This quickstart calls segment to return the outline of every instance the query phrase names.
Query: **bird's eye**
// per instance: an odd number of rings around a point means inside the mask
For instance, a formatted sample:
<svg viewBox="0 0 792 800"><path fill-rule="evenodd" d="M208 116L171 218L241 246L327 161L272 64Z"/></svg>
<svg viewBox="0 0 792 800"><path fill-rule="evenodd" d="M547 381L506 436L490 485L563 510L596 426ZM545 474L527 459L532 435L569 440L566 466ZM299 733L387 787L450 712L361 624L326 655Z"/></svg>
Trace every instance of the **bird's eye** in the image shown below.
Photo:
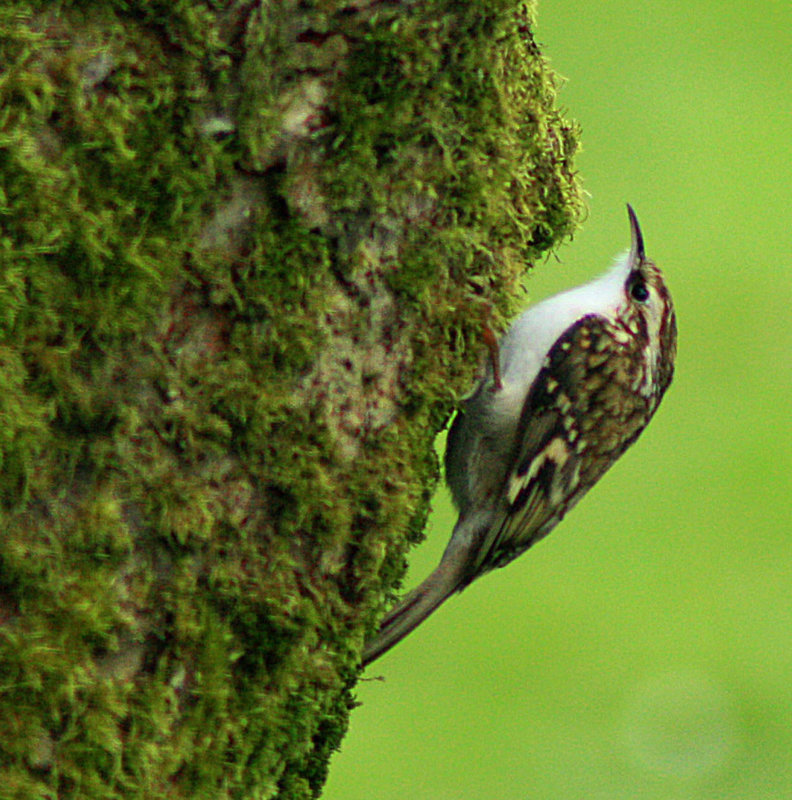
<svg viewBox="0 0 792 800"><path fill-rule="evenodd" d="M650 293L646 283L642 280L638 279L632 283L629 290L632 298L639 303L644 303L650 298Z"/></svg>

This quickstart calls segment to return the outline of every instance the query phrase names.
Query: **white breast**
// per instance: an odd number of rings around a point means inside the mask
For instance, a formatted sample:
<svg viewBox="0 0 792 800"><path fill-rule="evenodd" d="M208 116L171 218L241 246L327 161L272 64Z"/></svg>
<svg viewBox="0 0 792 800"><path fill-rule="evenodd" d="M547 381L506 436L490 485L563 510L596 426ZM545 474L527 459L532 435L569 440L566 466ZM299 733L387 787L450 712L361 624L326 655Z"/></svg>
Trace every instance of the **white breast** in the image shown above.
<svg viewBox="0 0 792 800"><path fill-rule="evenodd" d="M502 378L508 394L524 399L528 389L538 373L545 357L559 337L576 321L586 315L593 314L614 318L626 301L624 289L630 267L626 252L607 273L588 283L553 296L528 309L515 320L500 342L500 354Z"/></svg>

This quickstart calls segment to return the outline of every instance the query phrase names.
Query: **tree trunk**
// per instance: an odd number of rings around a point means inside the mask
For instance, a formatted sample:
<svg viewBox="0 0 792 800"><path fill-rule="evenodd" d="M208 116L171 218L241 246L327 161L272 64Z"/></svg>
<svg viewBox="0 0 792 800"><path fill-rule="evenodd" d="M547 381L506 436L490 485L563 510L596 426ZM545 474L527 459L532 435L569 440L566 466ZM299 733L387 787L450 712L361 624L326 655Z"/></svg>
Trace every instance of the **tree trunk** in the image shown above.
<svg viewBox="0 0 792 800"><path fill-rule="evenodd" d="M362 645L403 574L407 547L419 539L438 472L432 444L478 365L482 322L496 326L515 307L524 270L573 228L581 205L571 161L577 135L555 110L553 80L532 39L532 6L513 2L260 2L253 0L58 2L14 0L0 12L0 798L307 798L320 793L330 755L345 731Z"/></svg>

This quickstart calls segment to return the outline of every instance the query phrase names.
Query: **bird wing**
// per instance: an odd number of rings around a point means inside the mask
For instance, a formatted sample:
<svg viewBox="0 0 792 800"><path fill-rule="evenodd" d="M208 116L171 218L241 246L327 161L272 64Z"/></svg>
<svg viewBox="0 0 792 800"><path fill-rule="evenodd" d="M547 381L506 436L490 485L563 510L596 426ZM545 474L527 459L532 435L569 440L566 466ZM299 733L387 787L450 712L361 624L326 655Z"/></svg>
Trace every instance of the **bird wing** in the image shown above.
<svg viewBox="0 0 792 800"><path fill-rule="evenodd" d="M469 580L490 569L503 566L548 533L581 497L580 469L584 451L579 423L587 408L579 389L585 385L587 365L585 342L591 339L592 329L604 324L600 317L586 316L571 326L550 350L526 397L521 416L520 429L523 433L515 448L511 465L500 493L498 510L483 537L468 571Z"/></svg>

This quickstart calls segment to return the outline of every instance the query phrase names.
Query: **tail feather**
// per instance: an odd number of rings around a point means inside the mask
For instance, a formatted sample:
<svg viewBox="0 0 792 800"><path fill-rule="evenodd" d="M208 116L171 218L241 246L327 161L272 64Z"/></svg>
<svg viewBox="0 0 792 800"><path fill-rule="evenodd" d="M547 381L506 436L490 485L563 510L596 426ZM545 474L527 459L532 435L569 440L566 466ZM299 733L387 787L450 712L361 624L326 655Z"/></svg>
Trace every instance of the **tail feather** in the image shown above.
<svg viewBox="0 0 792 800"><path fill-rule="evenodd" d="M464 570L453 559L443 561L425 581L412 591L393 609L384 617L376 637L365 645L362 656L362 662L364 666L374 661L401 640L422 622L462 585Z"/></svg>
<svg viewBox="0 0 792 800"><path fill-rule="evenodd" d="M411 632L455 592L465 587L470 581L471 554L475 554L480 549L482 540L492 524L492 512L487 509L473 513L461 515L457 523L438 567L415 589L411 592L385 616L375 637L364 645L361 662L364 666L373 662Z"/></svg>

